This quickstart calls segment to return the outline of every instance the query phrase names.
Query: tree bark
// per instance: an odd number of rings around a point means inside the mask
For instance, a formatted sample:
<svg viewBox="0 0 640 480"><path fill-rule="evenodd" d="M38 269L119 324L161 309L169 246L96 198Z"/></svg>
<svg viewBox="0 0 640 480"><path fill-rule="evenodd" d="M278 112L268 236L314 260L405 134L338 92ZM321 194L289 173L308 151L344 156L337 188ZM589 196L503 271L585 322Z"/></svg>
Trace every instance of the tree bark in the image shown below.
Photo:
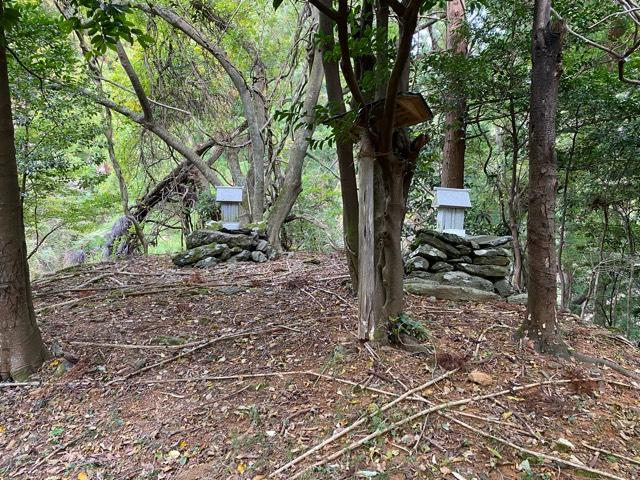
<svg viewBox="0 0 640 480"><path fill-rule="evenodd" d="M353 143L348 135L339 135L336 139L336 152L338 159L343 209L343 235L347 262L353 290L357 291L359 282L358 268L359 246L358 248L359 214L358 193L353 150ZM335 113L339 115L346 113L346 107L340 77L338 63L330 58L322 55L323 65L325 74L327 98L329 102L335 109ZM335 46L334 37L333 21L320 12L319 25L319 31L323 37L327 39L324 50L332 52Z"/></svg>
<svg viewBox="0 0 640 480"><path fill-rule="evenodd" d="M530 155L529 166L529 213L527 225L528 257L528 309L522 328L523 333L537 342L540 350L557 352L561 347L556 311L557 298L556 275L555 227L554 223L557 180L555 142L556 134L555 123L559 82L561 73L561 55L563 36L566 28L563 22L551 20L551 0L536 0L532 41L531 105L529 140Z"/></svg>
<svg viewBox="0 0 640 480"><path fill-rule="evenodd" d="M4 31L0 22L0 376L2 380L11 379L22 381L39 368L47 355L37 324L33 307L27 258L16 159L15 144L8 73ZM0 0L0 18L3 17L3 2Z"/></svg>
<svg viewBox="0 0 640 480"><path fill-rule="evenodd" d="M374 219L375 205L374 181L375 157L374 147L366 132L361 132L359 166L359 244L358 271L359 275L358 292L359 309L358 338L361 342L372 340L376 337L376 325L380 323L376 321L380 311L380 297L376 294L377 278L376 265L374 260L375 250L375 223Z"/></svg>
<svg viewBox="0 0 640 480"><path fill-rule="evenodd" d="M448 109L445 115L445 134L441 183L442 187L457 188L464 188L464 167L466 144L466 124L465 120L466 112L466 101L460 90L459 86L465 79L454 78L452 83L457 84L458 88L454 88L452 94L447 96ZM447 25L446 32L446 47L450 54L456 56L467 56L467 42L460 32L465 16L465 9L464 0L451 0L446 2Z"/></svg>
<svg viewBox="0 0 640 480"><path fill-rule="evenodd" d="M322 86L323 76L322 53L318 47L313 51L313 58L309 59L310 69L302 111L302 124L294 134L294 141L289 154L289 162L286 169L284 181L277 198L270 212L267 230L270 243L276 247L280 247L280 232L283 224L290 213L302 189L302 174L304 163L310 140L315 129L315 108L318 102L319 94Z"/></svg>

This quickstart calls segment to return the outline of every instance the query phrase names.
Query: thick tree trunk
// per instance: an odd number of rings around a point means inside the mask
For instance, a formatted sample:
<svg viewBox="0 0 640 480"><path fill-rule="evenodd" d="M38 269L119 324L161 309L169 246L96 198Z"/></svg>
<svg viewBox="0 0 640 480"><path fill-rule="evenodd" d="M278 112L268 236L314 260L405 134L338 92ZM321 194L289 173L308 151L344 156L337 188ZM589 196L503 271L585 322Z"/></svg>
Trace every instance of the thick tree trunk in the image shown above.
<svg viewBox="0 0 640 480"><path fill-rule="evenodd" d="M465 119L466 111L466 100L457 87L457 93L447 96L448 110L445 115L445 134L441 183L442 187L459 188L464 188L464 166L466 143L465 139L466 129ZM446 2L447 21L446 38L446 47L450 54L463 56L467 54L467 42L460 32L465 16L464 0L451 0ZM452 82L458 84L469 79L456 79Z"/></svg>
<svg viewBox="0 0 640 480"><path fill-rule="evenodd" d="M531 105L529 141L530 152L529 171L529 201L527 230L528 236L528 310L522 329L524 334L537 341L541 351L557 351L560 345L556 308L557 303L555 233L554 217L557 180L556 176L555 127L558 89L561 72L561 53L563 37L566 27L562 22L550 21L550 0L536 0L532 44Z"/></svg>
<svg viewBox="0 0 640 480"><path fill-rule="evenodd" d="M404 179L403 164L394 159L391 166L391 175L386 175L385 179L384 232L382 239L383 255L381 268L384 296L384 302L382 306L382 319L397 318L403 311L403 289L404 267L401 246L402 227L405 214Z"/></svg>
<svg viewBox="0 0 640 480"><path fill-rule="evenodd" d="M280 231L287 217L290 213L302 189L302 173L305 159L311 138L315 129L315 108L317 104L323 80L322 51L316 49L310 62L311 67L307 84L302 114L302 124L295 133L294 142L290 150L289 159L283 184L269 216L267 229L270 243L276 247L280 247Z"/></svg>
<svg viewBox="0 0 640 480"><path fill-rule="evenodd" d="M358 265L358 233L359 229L358 222L359 216L358 193L353 150L353 143L347 134L336 137L336 150L340 174L341 194L343 206L343 234L346 257L353 289L357 291L359 282ZM323 63L325 75L327 96L330 104L334 106L336 114L345 114L346 110L339 70L337 62L323 55ZM335 45L333 38L333 21L323 14L320 14L319 31L327 41L325 45L325 50L332 51Z"/></svg>
<svg viewBox="0 0 640 480"><path fill-rule="evenodd" d="M46 357L46 353L36 321L32 300L21 206L16 157L6 54L4 33L0 23L0 379L23 380L39 368ZM0 0L0 19L3 14L3 2Z"/></svg>

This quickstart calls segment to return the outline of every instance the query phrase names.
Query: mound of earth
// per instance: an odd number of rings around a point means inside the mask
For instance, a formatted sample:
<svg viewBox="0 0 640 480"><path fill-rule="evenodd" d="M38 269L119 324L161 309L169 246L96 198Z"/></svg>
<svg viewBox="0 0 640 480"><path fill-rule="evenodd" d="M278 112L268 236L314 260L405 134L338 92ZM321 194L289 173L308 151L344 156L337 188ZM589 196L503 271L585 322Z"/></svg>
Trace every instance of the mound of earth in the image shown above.
<svg viewBox="0 0 640 480"><path fill-rule="evenodd" d="M637 383L606 368L571 363L537 353L529 342L516 342L512 339L525 309L507 302L459 303L406 294L407 314L426 327L424 344L432 354L413 354L388 346L369 348L356 342L356 300L347 287L347 269L340 257L297 254L260 264L220 264L212 269L183 271L163 256L89 265L43 278L33 285L44 338L55 355L32 384L0 388L1 479L254 479L274 478L327 479L376 478L508 479L637 478L640 449L640 409ZM639 351L630 343L605 330L588 325L571 316L562 317L562 326L571 345L586 354L609 358L636 372L640 367Z"/></svg>

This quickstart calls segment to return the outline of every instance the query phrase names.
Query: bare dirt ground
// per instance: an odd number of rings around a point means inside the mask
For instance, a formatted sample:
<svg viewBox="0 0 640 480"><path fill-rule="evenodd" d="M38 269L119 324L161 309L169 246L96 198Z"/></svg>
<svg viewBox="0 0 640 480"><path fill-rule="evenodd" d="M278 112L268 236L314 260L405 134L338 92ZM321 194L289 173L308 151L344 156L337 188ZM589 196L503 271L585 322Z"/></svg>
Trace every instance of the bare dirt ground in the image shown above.
<svg viewBox="0 0 640 480"><path fill-rule="evenodd" d="M416 354L390 347L370 349L356 341L356 302L346 285L346 269L340 257L298 253L262 265L236 264L200 271L174 268L167 257L154 257L85 266L44 278L35 283L36 306L45 340L55 354L32 385L0 389L0 479L180 479L336 479L369 478L397 480L419 478L458 479L558 479L587 478L640 479L640 386L607 368L572 363L537 354L529 344L512 340L524 309L504 303L458 304L408 295L407 312L427 327L429 354ZM615 335L565 316L562 321L567 341L581 352L613 360L636 372L640 369L640 351ZM334 436L333 440L272 477L274 471Z"/></svg>

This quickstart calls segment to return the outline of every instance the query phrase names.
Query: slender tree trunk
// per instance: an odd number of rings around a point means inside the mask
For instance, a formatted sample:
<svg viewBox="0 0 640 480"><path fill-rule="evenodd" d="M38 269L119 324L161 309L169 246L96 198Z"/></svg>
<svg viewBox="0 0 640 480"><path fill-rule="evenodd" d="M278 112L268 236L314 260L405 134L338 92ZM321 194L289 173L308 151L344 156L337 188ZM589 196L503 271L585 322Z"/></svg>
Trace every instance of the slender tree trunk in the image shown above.
<svg viewBox="0 0 640 480"><path fill-rule="evenodd" d="M114 170L118 183L120 193L121 203L124 215L133 226L135 231L136 236L143 248L144 253L148 255L148 243L145 237L142 225L137 220L131 213L129 206L129 197L128 190L122 169L115 152L115 147L113 139L113 123L111 111L106 106L104 110L105 128L105 135L107 142L107 148L110 160ZM134 253L132 251L127 253Z"/></svg>
<svg viewBox="0 0 640 480"><path fill-rule="evenodd" d="M617 318L617 307L619 295L620 281L620 276L616 273L613 277L613 282L612 289L609 306L609 327L613 328L616 324Z"/></svg>
<svg viewBox="0 0 640 480"><path fill-rule="evenodd" d="M626 322L625 329L627 337L631 338L633 327L633 317L632 302L633 288L635 272L635 256L632 256L629 262L629 273L627 289L626 308Z"/></svg>
<svg viewBox="0 0 640 480"><path fill-rule="evenodd" d="M264 216L266 197L265 183L267 159L271 157L266 148L272 144L264 140L269 137L266 130L267 118L267 108L264 93L266 86L265 68L262 62L257 59L254 63L254 81L250 91L252 102L250 106L242 95L244 109L248 124L251 141L251 151L254 176L253 181L253 203L252 218L254 222L261 222ZM255 121L249 119L253 114Z"/></svg>
<svg viewBox="0 0 640 480"><path fill-rule="evenodd" d="M302 175L304 163L310 140L314 131L315 111L323 81L322 53L317 47L310 62L311 67L302 112L302 124L295 133L293 146L290 150L289 161L286 171L283 185L269 215L267 231L270 243L276 247L280 247L280 232L285 220L290 213L302 189Z"/></svg>
<svg viewBox="0 0 640 480"><path fill-rule="evenodd" d="M512 243L514 255L513 280L513 285L517 291L522 291L523 265L523 260L522 247L520 241L520 235L517 206L520 200L520 191L518 183L518 174L519 152L520 143L518 136L518 127L514 101L511 96L509 102L511 129L512 157L511 155L511 181L509 191L508 207L509 227L512 238Z"/></svg>
<svg viewBox="0 0 640 480"><path fill-rule="evenodd" d="M352 140L346 135L336 137L336 150L340 174L341 194L343 206L343 233L346 257L353 289L357 291L359 281L358 268L359 246L358 248L359 214L358 193L354 161L353 146ZM323 64L325 73L328 102L336 108L335 114L341 114L346 113L346 109L340 77L339 68L337 62L323 55ZM319 31L327 41L324 49L331 52L335 46L333 30L334 26L333 21L321 13L319 21Z"/></svg>
<svg viewBox="0 0 640 480"><path fill-rule="evenodd" d="M599 282L600 272L604 265L604 248L609 225L608 205L603 206L603 219L604 223L599 247L599 262L595 267L592 272L586 299L582 306L581 311L580 318L583 319L586 313L588 306L596 291ZM594 316L596 309L596 303L594 300Z"/></svg>
<svg viewBox="0 0 640 480"><path fill-rule="evenodd" d="M556 273L555 228L554 221L557 178L556 177L555 126L558 90L561 71L561 53L563 37L566 27L562 22L551 21L551 0L536 0L532 44L531 107L529 142L530 154L529 169L530 181L527 231L528 235L528 307L522 330L526 335L535 340L542 351L557 351L561 346L556 311Z"/></svg>
<svg viewBox="0 0 640 480"><path fill-rule="evenodd" d="M16 158L14 134L5 44L4 30L0 22L0 379L23 380L39 368L47 355L36 321L35 313L33 308L21 205ZM0 19L3 15L3 2L0 0Z"/></svg>
<svg viewBox="0 0 640 480"><path fill-rule="evenodd" d="M563 256L565 240L567 213L568 208L567 203L570 174L570 165L567 165L565 176L562 211L560 229L560 235L557 260L561 292L561 309L564 310L569 306L570 298L567 294L565 269L563 263Z"/></svg>
<svg viewBox="0 0 640 480"><path fill-rule="evenodd" d="M457 92L447 96L448 110L445 115L445 134L441 183L442 187L459 188L464 188L464 165L466 145L465 137L466 129L465 119L466 111L466 101L459 88L454 88ZM451 0L446 2L447 21L446 38L446 47L451 55L467 56L467 42L460 32L465 16L465 9L464 0ZM453 82L457 85L468 80L455 78Z"/></svg>
<svg viewBox="0 0 640 480"><path fill-rule="evenodd" d="M603 274L599 271L595 279L594 310L594 314L593 321L596 325L605 326L607 325L608 321L606 305L606 291L608 286L603 279Z"/></svg>
<svg viewBox="0 0 640 480"><path fill-rule="evenodd" d="M570 181L570 176L573 157L575 150L578 131L578 118L576 118L576 129L573 133L572 138L572 144L570 149L569 156L565 171L564 185L562 205L562 211L560 229L560 236L558 248L558 267L561 286L561 309L564 310L569 307L570 299L570 292L567 291L567 277L563 263L563 256L566 233L566 224L568 208L568 196ZM576 117L579 115L580 109L578 106Z"/></svg>

